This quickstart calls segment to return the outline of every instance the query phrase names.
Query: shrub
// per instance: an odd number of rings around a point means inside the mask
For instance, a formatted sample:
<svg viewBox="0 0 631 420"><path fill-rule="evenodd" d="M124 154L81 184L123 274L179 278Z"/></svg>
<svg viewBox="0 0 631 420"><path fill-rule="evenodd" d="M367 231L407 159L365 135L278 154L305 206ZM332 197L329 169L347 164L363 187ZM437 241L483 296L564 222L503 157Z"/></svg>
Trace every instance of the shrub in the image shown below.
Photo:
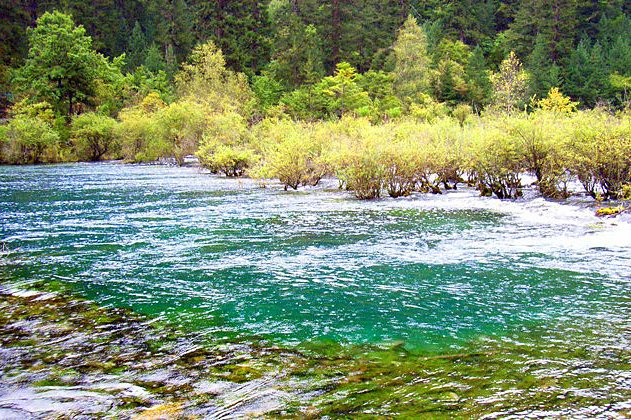
<svg viewBox="0 0 631 420"><path fill-rule="evenodd" d="M300 186L310 185L315 186L326 173L326 167L321 156L321 145L317 140L310 125L302 123L293 123L288 121L278 120L271 121L269 120L256 131L258 146L262 151L264 157L257 171L258 176L262 178L278 178L286 190L289 188L296 189Z"/></svg>
<svg viewBox="0 0 631 420"><path fill-rule="evenodd" d="M543 196L551 198L564 198L569 195L567 187L569 177L566 153L567 141L567 124L554 112L539 111L529 116L522 116L504 119L503 129L520 150L523 169L535 177L537 186Z"/></svg>
<svg viewBox="0 0 631 420"><path fill-rule="evenodd" d="M205 111L203 106L194 102L180 101L171 104L155 113L155 136L150 139L148 146L148 150L151 156L162 157L170 157L174 158L178 165L182 165L185 156L193 154L197 151L206 126Z"/></svg>
<svg viewBox="0 0 631 420"><path fill-rule="evenodd" d="M97 161L105 156L115 154L118 150L118 146L114 134L115 120L106 116L93 113L85 113L73 119L71 129L71 137L75 152L79 160Z"/></svg>
<svg viewBox="0 0 631 420"><path fill-rule="evenodd" d="M240 177L245 175L248 168L250 168L256 160L255 153L251 150L236 146L221 145L214 149L213 153L204 157L201 161L203 162L203 166L208 168L214 173L222 173L229 177ZM200 151L197 155L200 156Z"/></svg>
<svg viewBox="0 0 631 420"><path fill-rule="evenodd" d="M589 195L594 198L611 199L617 199L622 197L625 185L631 184L631 119L627 117L617 120L609 116L594 111L576 119L571 143L569 149L571 158L570 165L571 170L578 178Z"/></svg>
<svg viewBox="0 0 631 420"><path fill-rule="evenodd" d="M131 107L123 109L119 114L119 124L114 127L114 135L121 148L121 152L125 160L132 162L140 162L156 160L159 156L154 154L151 150L150 145L154 140L156 136L156 123L155 114L167 106L160 98L157 94L152 94L146 96L138 106Z"/></svg>
<svg viewBox="0 0 631 420"><path fill-rule="evenodd" d="M494 195L501 199L519 198L522 194L521 177L522 168L521 151L513 141L500 130L494 127L479 126L469 133L472 138L470 153L471 153L471 171L478 188L483 195Z"/></svg>
<svg viewBox="0 0 631 420"><path fill-rule="evenodd" d="M332 127L335 133L332 148L327 157L328 161L334 172L340 180L342 185L353 192L358 199L370 199L379 198L384 186L387 169L383 140L386 136L387 131L382 127L374 127L366 120L358 120L344 119ZM398 173L390 174L396 177Z"/></svg>
<svg viewBox="0 0 631 420"><path fill-rule="evenodd" d="M212 114L207 117L205 131L202 138L199 149L196 154L199 158L202 165L215 173L222 173L230 177L243 176L256 160L256 155L249 145L251 134L245 120L241 115L232 112L224 114Z"/></svg>
<svg viewBox="0 0 631 420"><path fill-rule="evenodd" d="M10 111L11 119L0 131L0 157L3 162L13 164L29 164L45 162L54 162L60 160L61 146L61 137L56 127L56 122L52 108L47 103L43 102L32 104L22 101L14 105Z"/></svg>

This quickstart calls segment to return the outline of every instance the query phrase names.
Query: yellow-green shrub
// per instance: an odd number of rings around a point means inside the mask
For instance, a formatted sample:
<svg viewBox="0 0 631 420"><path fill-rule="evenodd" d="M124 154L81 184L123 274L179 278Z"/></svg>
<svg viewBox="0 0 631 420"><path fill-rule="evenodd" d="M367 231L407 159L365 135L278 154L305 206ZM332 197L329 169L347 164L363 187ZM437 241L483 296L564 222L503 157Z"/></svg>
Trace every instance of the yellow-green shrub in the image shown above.
<svg viewBox="0 0 631 420"><path fill-rule="evenodd" d="M625 117L618 119L597 111L592 111L574 119L575 123L572 134L572 140L568 148L570 159L570 169L580 181L588 193L594 198L611 199L621 198L624 186L631 183L631 118Z"/></svg>
<svg viewBox="0 0 631 420"><path fill-rule="evenodd" d="M501 199L519 198L522 194L521 175L523 168L522 153L517 144L508 136L496 127L488 126L478 126L468 131L471 141L469 151L471 155L471 173L478 188L483 195L494 195Z"/></svg>
<svg viewBox="0 0 631 420"><path fill-rule="evenodd" d="M203 106L195 102L183 101L179 101L171 104L152 115L155 120L155 136L151 138L147 147L149 155L159 158L174 158L178 165L183 164L184 157L195 153L198 148L206 126L205 111Z"/></svg>
<svg viewBox="0 0 631 420"><path fill-rule="evenodd" d="M155 114L167 106L160 98L157 94L152 93L146 96L140 104L136 106L123 109L119 114L119 124L114 127L114 135L120 145L122 154L125 159L130 162L142 162L155 160L160 156L153 154L149 146L156 135L156 123Z"/></svg>
<svg viewBox="0 0 631 420"><path fill-rule="evenodd" d="M320 143L313 134L311 126L305 123L295 123L285 120L270 120L262 124L256 132L258 146L264 156L256 172L260 178L278 178L285 188L296 189L300 186L317 185L322 177L326 174L326 166L321 156L322 149Z"/></svg>
<svg viewBox="0 0 631 420"><path fill-rule="evenodd" d="M118 150L118 145L114 134L115 120L106 116L90 112L81 115L73 119L71 127L71 138L78 160L97 161L104 157L111 156L115 157Z"/></svg>
<svg viewBox="0 0 631 420"><path fill-rule="evenodd" d="M44 162L54 162L59 160L62 147L60 134L56 128L56 123L53 111L49 104L43 102L32 104L22 101L14 105L10 112L11 120L4 126L0 127L0 161L12 164L28 164Z"/></svg>
<svg viewBox="0 0 631 420"><path fill-rule="evenodd" d="M569 179L567 158L568 120L561 117L557 112L539 111L533 114L506 118L502 121L502 128L516 145L521 154L522 165L524 170L534 176L538 187L543 196L553 198L564 198L569 195L567 187Z"/></svg>
<svg viewBox="0 0 631 420"><path fill-rule="evenodd" d="M200 160L201 165L209 169L214 173L222 173L228 176L243 176L256 160L256 155L250 145L252 136L245 120L241 115L234 112L210 114L206 118L206 125L199 148L196 154Z"/></svg>

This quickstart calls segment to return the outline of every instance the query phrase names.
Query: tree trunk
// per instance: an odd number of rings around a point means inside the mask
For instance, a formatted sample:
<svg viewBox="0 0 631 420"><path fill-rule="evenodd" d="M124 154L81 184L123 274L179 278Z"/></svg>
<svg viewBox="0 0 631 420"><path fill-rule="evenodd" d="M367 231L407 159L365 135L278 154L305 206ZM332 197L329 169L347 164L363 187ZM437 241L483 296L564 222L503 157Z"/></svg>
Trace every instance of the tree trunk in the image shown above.
<svg viewBox="0 0 631 420"><path fill-rule="evenodd" d="M332 32L331 36L332 48L332 57L334 65L338 64L340 59L341 28L340 5L340 0L332 0Z"/></svg>

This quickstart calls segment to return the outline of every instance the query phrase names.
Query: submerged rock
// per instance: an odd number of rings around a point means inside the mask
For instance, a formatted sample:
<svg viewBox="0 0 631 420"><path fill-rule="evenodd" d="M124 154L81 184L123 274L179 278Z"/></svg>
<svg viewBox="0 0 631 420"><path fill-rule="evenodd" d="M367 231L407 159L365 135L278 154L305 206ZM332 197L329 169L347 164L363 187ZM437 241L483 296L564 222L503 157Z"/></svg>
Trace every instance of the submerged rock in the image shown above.
<svg viewBox="0 0 631 420"><path fill-rule="evenodd" d="M126 419L141 414L141 418L169 418L185 415L212 416L214 412L229 417L260 415L279 409L288 402L299 399L300 389L293 393L276 389L280 376L274 375L259 380L261 373L244 362L262 357L251 355L259 350L245 345L228 345L213 349L172 331L154 328L152 323L135 315L118 310L97 308L92 304L54 293L20 292L4 288L0 292L0 367L0 419L48 418L61 416L90 418L106 415Z"/></svg>
<svg viewBox="0 0 631 420"><path fill-rule="evenodd" d="M617 207L606 207L598 209L595 214L599 217L616 216L620 214L626 210L623 206L619 206Z"/></svg>

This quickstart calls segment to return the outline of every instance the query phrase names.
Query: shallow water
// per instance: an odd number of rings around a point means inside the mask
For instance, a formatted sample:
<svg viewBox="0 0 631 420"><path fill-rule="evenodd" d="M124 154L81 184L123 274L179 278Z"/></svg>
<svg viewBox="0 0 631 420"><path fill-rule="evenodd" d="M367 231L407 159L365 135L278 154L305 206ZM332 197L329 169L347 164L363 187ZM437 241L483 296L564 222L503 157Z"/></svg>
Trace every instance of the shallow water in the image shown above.
<svg viewBox="0 0 631 420"><path fill-rule="evenodd" d="M446 352L480 336L503 336L569 320L578 324L599 318L627 324L631 307L628 292L631 269L631 225L623 220L597 219L588 203L559 204L536 198L514 203L479 197L469 189L439 196L423 195L405 199L364 202L354 200L349 194L321 187L305 192L285 192L274 184L263 190L254 181L217 178L190 168L77 164L54 166L0 168L1 238L22 264L6 267L4 278L11 281L60 280L99 304L127 307L144 314L163 317L187 330L208 334L212 339L257 336L287 345L325 339L348 343L379 343L403 340L407 348Z"/></svg>

